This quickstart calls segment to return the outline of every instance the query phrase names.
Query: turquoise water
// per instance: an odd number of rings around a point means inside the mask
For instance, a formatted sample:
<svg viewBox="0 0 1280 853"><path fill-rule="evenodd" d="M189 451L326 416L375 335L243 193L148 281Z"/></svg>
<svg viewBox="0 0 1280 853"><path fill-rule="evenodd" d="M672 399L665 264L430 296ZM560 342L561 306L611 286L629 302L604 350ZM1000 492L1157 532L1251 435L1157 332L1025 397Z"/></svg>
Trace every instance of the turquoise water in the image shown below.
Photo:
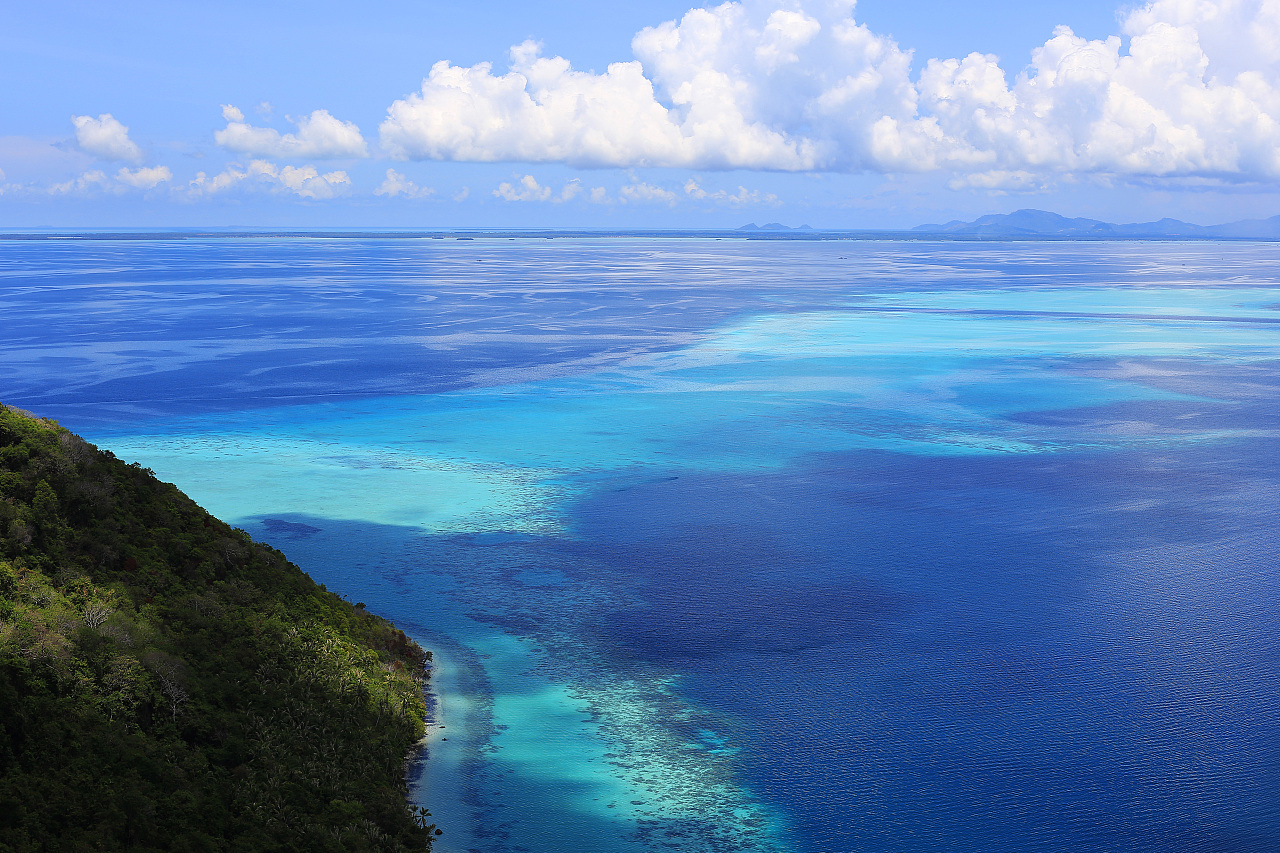
<svg viewBox="0 0 1280 853"><path fill-rule="evenodd" d="M279 547L322 582L396 620L438 655L436 718L414 790L445 827L441 851L852 850L1265 850L1280 847L1277 608L1276 460L1280 295L1273 246L1233 244L750 243L691 240L449 242L353 240L6 246L0 399L48 414L181 487L213 512Z"/></svg>

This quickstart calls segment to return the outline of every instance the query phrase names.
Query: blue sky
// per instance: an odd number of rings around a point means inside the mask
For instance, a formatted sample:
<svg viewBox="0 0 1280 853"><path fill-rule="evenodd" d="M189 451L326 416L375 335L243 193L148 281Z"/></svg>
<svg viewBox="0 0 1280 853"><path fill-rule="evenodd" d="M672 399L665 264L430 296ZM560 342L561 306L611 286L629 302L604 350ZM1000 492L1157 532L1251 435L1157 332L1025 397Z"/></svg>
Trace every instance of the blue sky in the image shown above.
<svg viewBox="0 0 1280 853"><path fill-rule="evenodd" d="M833 228L899 227L1030 207L1118 221L1142 221L1168 216L1204 223L1280 214L1280 13L1274 0L1155 0L1151 3L888 0L752 0L701 7L685 2L370 2L120 2L108 4L45 0L0 11L0 227L224 226L421 227L734 227L750 221Z"/></svg>

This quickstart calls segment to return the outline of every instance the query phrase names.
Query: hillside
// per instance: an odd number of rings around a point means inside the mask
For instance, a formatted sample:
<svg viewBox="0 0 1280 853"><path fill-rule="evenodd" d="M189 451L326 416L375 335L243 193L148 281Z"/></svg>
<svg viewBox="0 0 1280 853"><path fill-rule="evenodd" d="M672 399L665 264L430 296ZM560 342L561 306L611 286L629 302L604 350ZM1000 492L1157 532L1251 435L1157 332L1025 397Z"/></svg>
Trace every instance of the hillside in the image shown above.
<svg viewBox="0 0 1280 853"><path fill-rule="evenodd" d="M424 812L407 805L404 764L424 730L423 676L427 655L394 626L323 589L275 550L210 516L173 486L92 446L53 423L0 404L0 851L422 851L437 832Z"/></svg>

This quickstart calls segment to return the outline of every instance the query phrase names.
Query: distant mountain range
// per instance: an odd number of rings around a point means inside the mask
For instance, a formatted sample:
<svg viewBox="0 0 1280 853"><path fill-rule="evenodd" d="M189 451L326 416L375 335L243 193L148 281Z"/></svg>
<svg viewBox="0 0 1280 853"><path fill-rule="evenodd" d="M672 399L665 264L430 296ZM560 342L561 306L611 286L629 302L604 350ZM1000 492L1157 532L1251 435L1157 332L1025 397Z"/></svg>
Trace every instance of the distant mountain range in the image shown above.
<svg viewBox="0 0 1280 853"><path fill-rule="evenodd" d="M984 216L970 222L953 221L943 224L925 224L911 229L912 233L995 238L1023 237L1080 239L1097 238L1169 238L1252 239L1271 240L1280 239L1280 216L1264 219L1245 220L1213 226L1200 226L1169 218L1144 223L1116 224L1085 218L1069 218L1047 211L1024 209L1008 214L996 214Z"/></svg>

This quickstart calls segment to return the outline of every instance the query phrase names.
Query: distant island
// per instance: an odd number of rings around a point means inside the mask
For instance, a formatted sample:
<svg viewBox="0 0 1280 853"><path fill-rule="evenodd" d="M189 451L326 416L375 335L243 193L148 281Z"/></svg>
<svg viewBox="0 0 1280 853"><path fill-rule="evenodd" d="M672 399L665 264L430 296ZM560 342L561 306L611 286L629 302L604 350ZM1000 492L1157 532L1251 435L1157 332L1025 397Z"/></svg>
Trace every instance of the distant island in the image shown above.
<svg viewBox="0 0 1280 853"><path fill-rule="evenodd" d="M0 404L0 851L387 851L428 851L437 830L424 811L408 804L404 765L423 737L426 712L423 690L427 654L395 626L326 590L276 551L213 517L152 472L99 450L51 421Z"/></svg>
<svg viewBox="0 0 1280 853"><path fill-rule="evenodd" d="M1055 213L1032 209L1022 209L1012 213L986 215L970 222L954 221L943 224L925 224L911 229L911 233L929 235L943 235L956 237L1106 239L1121 238L1179 238L1280 240L1280 216L1263 219L1244 220L1213 226L1200 226L1169 218L1144 223L1116 224L1085 218L1068 218Z"/></svg>
<svg viewBox="0 0 1280 853"><path fill-rule="evenodd" d="M779 223L775 222L768 223L762 226L758 226L754 222L738 227L738 231L811 231L815 229L808 225L802 225L795 228Z"/></svg>

